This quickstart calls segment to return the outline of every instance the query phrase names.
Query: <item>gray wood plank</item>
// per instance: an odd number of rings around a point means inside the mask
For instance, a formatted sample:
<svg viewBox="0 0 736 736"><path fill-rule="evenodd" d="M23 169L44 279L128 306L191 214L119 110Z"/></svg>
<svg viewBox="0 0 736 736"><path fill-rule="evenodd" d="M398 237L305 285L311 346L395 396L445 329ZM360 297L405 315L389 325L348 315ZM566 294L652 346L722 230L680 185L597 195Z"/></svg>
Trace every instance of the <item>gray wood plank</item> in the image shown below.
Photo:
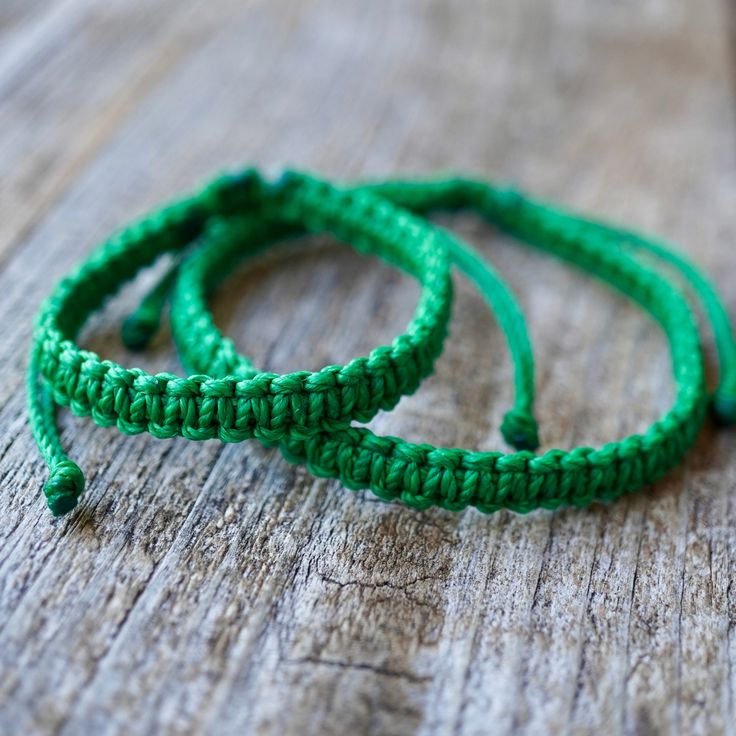
<svg viewBox="0 0 736 736"><path fill-rule="evenodd" d="M0 170L8 186L0 228L5 264L0 276L0 371L0 477L6 501L0 509L0 732L49 733L489 733L734 733L734 489L734 433L706 430L686 464L654 488L609 506L531 515L417 512L315 478L251 442L234 447L125 437L64 415L65 441L88 475L89 491L79 512L53 522L39 497L44 475L25 424L23 374L30 322L40 300L93 243L143 209L191 186L220 167L253 160L273 168L288 162L344 177L460 168L517 182L533 192L667 235L710 270L736 313L733 206L736 199L736 156L726 3L649 0L633 6L581 0L446 3L216 2L172 12L171 4L119 3L111 13L84 14L63 55L41 66L1 104ZM502 240L468 216L443 220L484 250L519 294L529 320L537 356L540 418L545 446L598 444L646 427L672 400L666 345L654 326L623 300L547 258ZM322 238L235 275L214 300L219 323L264 367L280 371L341 362L391 338L411 315L418 290L410 280ZM393 412L371 422L378 431L451 446L504 447L497 428L511 396L510 364L494 321L467 284L458 278L451 338L434 374ZM176 369L175 353L162 333L150 355L132 356L118 345L117 326L141 287L122 294L85 332L84 343L111 357L153 369ZM37 184L46 158L52 185Z"/></svg>
<svg viewBox="0 0 736 736"><path fill-rule="evenodd" d="M81 5L80 0L52 0L46 3L39 0L6 0L0 8L0 57L3 61L0 65L1 73L3 77L24 66L24 61L32 54L32 50L44 45L43 38L52 26L56 25Z"/></svg>
<svg viewBox="0 0 736 736"><path fill-rule="evenodd" d="M105 3L105 7L83 0L69 0L55 5L18 31L16 40L0 48L0 124L5 132L0 143L0 165L4 173L0 188L0 262L17 246L66 190L142 97L147 95L205 35L212 21L193 11L191 3L170 2L148 3L127 0Z"/></svg>

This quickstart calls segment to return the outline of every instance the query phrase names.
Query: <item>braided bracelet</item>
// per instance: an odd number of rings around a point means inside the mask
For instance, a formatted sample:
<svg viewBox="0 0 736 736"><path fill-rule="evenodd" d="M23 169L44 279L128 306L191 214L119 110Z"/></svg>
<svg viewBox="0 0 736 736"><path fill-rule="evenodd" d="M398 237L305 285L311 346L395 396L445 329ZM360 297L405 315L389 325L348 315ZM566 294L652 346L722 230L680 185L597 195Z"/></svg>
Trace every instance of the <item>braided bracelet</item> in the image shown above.
<svg viewBox="0 0 736 736"><path fill-rule="evenodd" d="M81 470L64 454L55 425L54 402L69 406L76 415L89 415L101 426L115 425L127 435L147 431L159 438L219 439L231 443L254 437L267 443L348 427L353 420L368 421L381 409L391 409L403 395L413 392L422 378L430 372L445 337L451 297L448 252L442 232L373 193L366 193L358 199L312 177L292 175L289 187L268 185L254 170L239 176L222 177L197 197L185 199L127 228L102 245L74 274L63 280L42 308L37 321L29 369L29 413L36 441L51 470L44 489L49 507L56 516L73 509L85 486ZM367 253L374 253L418 278L422 287L416 312L404 335L343 367L333 365L316 372L305 371L283 375L253 371L248 376L198 375L182 378L167 374L150 375L140 369L127 369L78 348L72 340L86 318L135 273L166 251L182 251L216 224L231 221L240 210L254 212L253 229L248 245L255 253L266 244L300 232L329 231ZM135 315L123 324L123 338L129 347L141 348L156 325L166 293L176 274L175 268L152 293ZM509 420L510 428L516 416L534 431L534 422L524 415L530 399L526 396ZM513 431L517 443L532 445L521 429ZM206 341L200 346L211 360Z"/></svg>
<svg viewBox="0 0 736 736"><path fill-rule="evenodd" d="M536 203L513 191L463 179L427 183L391 182L340 190L303 175L291 174L270 185L252 172L218 181L201 194L160 211L107 242L44 304L36 329L29 370L29 402L32 428L52 475L45 489L51 511L58 515L74 507L83 487L82 473L63 453L55 424L54 403L68 404L76 414L90 414L99 425L116 423L123 432L233 441L254 437L268 444L278 443L287 458L305 463L314 474L338 477L348 488L370 488L383 499L399 498L420 509L436 504L455 511L471 504L488 513L504 506L517 511L610 499L654 480L679 461L702 425L707 399L697 324L686 301L669 282L637 262L631 254L643 250L678 267L699 296L714 327L722 377L715 401L716 416L723 422L736 419L735 348L728 316L711 286L690 264L655 242ZM369 430L348 427L352 419L364 421L416 388L438 354L445 331L450 292L447 268L451 261L473 278L496 314L508 340L515 366L516 400L504 423L504 437L518 447L536 447L536 426L533 419L533 362L522 314L508 288L472 249L389 202L416 210L472 208L510 234L566 258L618 288L640 304L661 324L670 341L677 392L675 406L645 433L597 449L551 450L539 457L526 449L510 455L442 449L374 436ZM253 254L289 235L326 229L410 272L424 285L417 314L403 339L345 367L281 377L258 372L215 327L206 307L206 294L239 259ZM165 296L172 287L171 329L186 367L204 373L187 379L128 370L76 347L72 340L85 318L125 281L165 250L181 251L195 240L199 241L151 294L124 328L125 340L141 347L157 323Z"/></svg>
<svg viewBox="0 0 736 736"><path fill-rule="evenodd" d="M707 399L696 322L687 302L672 285L628 256L624 246L647 248L652 254L663 255L661 245L536 204L518 194L471 181L453 180L428 184L386 184L372 189L415 210L473 207L507 231L585 268L641 304L662 326L669 339L678 391L675 407L645 432L599 448L578 448L568 453L553 449L538 458L528 451L511 454L435 448L388 437L378 437L366 428L354 428L303 438L288 437L279 444L286 459L305 464L314 475L339 478L349 489L369 488L382 499L398 499L421 510L435 504L456 511L471 505L487 513L505 507L522 513L538 507L553 508L564 504L585 505L594 500L610 500L653 481L677 463L693 441L703 421ZM213 277L240 254L237 237L214 239L184 264L172 296L172 328L184 363L189 369L227 373L253 370L249 361L236 355L230 343L224 350L225 363L209 363L196 346L206 341L217 349L224 343L207 310L205 297ZM670 261L690 276L709 309L715 327L726 314L706 281L694 278L695 271L684 261L671 254ZM475 281L473 254L466 248L452 254L454 262ZM726 413L733 405L726 374L717 398L722 420L734 418ZM733 339L721 340L723 365L733 349ZM730 337L728 321L718 335ZM357 198L368 190L354 189Z"/></svg>

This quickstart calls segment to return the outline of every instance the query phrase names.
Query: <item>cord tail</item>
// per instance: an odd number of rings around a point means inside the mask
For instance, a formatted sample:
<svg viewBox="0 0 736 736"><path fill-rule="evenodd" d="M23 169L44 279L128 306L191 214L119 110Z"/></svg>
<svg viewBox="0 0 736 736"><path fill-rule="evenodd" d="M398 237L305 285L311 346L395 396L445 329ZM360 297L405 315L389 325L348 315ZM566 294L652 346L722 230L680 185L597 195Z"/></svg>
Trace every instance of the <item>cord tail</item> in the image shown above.
<svg viewBox="0 0 736 736"><path fill-rule="evenodd" d="M533 351L523 313L513 293L493 267L473 248L452 238L447 238L446 242L453 262L474 282L494 314L506 338L514 367L514 405L505 415L500 429L505 441L518 450L535 450L540 446L538 426L533 411L535 392ZM433 210L451 210L470 209L484 215L482 204L489 190L487 185L460 178L450 178L424 182L401 180L360 185L416 213L423 214Z"/></svg>
<svg viewBox="0 0 736 736"><path fill-rule="evenodd" d="M178 273L180 263L178 259L142 299L138 307L123 321L121 329L121 338L124 345L130 350L139 351L145 350L160 327L163 311Z"/></svg>
<svg viewBox="0 0 736 736"><path fill-rule="evenodd" d="M501 329L505 334L514 367L514 379L515 391L513 408L507 412L501 426L501 432L507 442L518 450L535 450L540 446L538 426L533 414L533 408L535 391L533 351L522 311L514 295L495 270L477 251L453 239L449 242L452 261L474 282L495 315Z"/></svg>
<svg viewBox="0 0 736 736"><path fill-rule="evenodd" d="M30 425L36 443L49 469L49 477L43 489L48 506L54 516L61 516L75 508L84 491L85 480L81 470L67 455L62 446L56 421L56 406L49 391L39 380L38 367L38 350L34 347L31 354L28 375L28 406Z"/></svg>

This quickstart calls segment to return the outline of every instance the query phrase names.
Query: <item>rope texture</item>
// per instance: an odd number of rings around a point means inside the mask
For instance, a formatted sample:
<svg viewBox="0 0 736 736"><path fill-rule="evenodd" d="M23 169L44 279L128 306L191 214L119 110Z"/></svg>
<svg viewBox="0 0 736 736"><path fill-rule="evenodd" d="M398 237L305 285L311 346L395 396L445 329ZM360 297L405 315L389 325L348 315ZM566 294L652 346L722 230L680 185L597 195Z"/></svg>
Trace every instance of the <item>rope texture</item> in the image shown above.
<svg viewBox="0 0 736 736"><path fill-rule="evenodd" d="M200 193L151 214L108 239L76 272L63 280L42 307L36 322L28 374L29 415L36 442L51 471L44 490L51 512L58 516L74 508L84 489L84 476L62 449L54 409L61 404L103 426L116 425L123 433L236 442L251 438L279 447L287 459L305 464L314 475L339 478L349 489L369 488L380 497L422 509L435 505L456 511L471 505L486 513L505 507L519 512L609 500L653 482L679 462L700 431L708 404L698 324L682 292L640 257L671 266L692 286L713 328L722 376L712 404L719 423L736 422L736 346L727 312L709 281L689 262L656 241L531 200L513 189L458 177L426 182L392 181L336 187L306 174L289 172L273 183L251 170L219 178ZM645 432L599 448L553 449L535 456L539 441L534 414L534 362L523 314L513 295L492 267L472 248L420 216L439 210L470 209L518 240L547 251L600 278L636 302L658 322L669 341L677 395L673 407ZM259 371L216 327L206 304L210 293L238 262L305 232L329 232L363 252L376 255L418 279L422 290L413 320L395 341L345 365L281 375ZM505 440L519 451L510 454L439 448L376 435L351 423L369 421L379 410L390 410L430 373L446 336L452 295L450 269L454 264L476 284L503 329L514 364L515 400L501 427ZM142 349L159 326L164 303L171 299L170 319L175 342L189 378L128 369L79 348L74 341L84 321L127 281L166 252L175 254L175 264L123 325L122 336L128 347Z"/></svg>

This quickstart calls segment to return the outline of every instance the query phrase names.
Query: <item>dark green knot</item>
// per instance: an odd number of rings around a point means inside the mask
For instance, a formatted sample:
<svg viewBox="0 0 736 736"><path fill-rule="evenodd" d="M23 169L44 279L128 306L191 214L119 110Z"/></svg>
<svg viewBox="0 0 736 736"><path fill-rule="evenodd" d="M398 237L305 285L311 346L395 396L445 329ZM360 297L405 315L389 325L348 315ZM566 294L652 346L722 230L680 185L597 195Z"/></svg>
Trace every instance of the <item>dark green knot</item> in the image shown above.
<svg viewBox="0 0 736 736"><path fill-rule="evenodd" d="M506 442L514 447L518 450L536 450L539 446L538 426L533 416L527 411L516 409L512 409L505 414L501 427L501 432Z"/></svg>
<svg viewBox="0 0 736 736"><path fill-rule="evenodd" d="M46 497L48 506L54 516L61 516L72 510L77 504L78 499L83 493L85 484L84 477L79 467L70 460L62 460L52 468L49 479L44 487L44 493Z"/></svg>
<svg viewBox="0 0 736 736"><path fill-rule="evenodd" d="M201 196L201 200L214 214L227 216L246 212L255 203L261 200L265 189L264 181L257 170L253 168L249 168L240 172L228 173L222 175L208 186Z"/></svg>
<svg viewBox="0 0 736 736"><path fill-rule="evenodd" d="M736 396L728 391L719 390L714 393L712 404L712 414L716 423L721 426L729 426L736 423Z"/></svg>
<svg viewBox="0 0 736 736"><path fill-rule="evenodd" d="M129 349L135 351L144 350L148 345L160 326L160 311L139 308L125 319L121 327L121 338L124 345Z"/></svg>

